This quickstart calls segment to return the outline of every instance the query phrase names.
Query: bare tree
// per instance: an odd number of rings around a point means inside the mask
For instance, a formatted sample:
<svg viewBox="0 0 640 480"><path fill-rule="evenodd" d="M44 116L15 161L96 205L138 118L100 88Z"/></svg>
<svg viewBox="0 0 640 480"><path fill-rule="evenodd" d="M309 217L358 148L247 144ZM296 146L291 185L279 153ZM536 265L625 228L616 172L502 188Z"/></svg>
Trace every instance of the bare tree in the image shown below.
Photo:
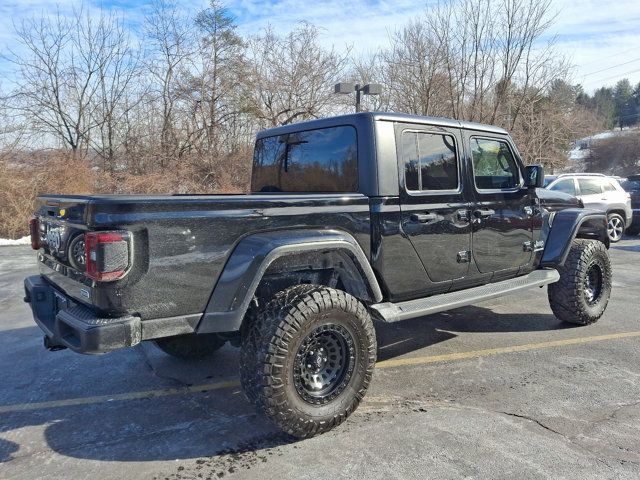
<svg viewBox="0 0 640 480"><path fill-rule="evenodd" d="M194 20L199 34L197 54L192 57L190 67L185 75L185 89L191 103L190 109L193 121L191 141L195 148L211 157L216 156L225 151L224 132L225 125L233 121L233 117L241 114L246 107L237 93L238 89L248 71L244 57L244 43L236 31L235 24L227 11L218 0L211 0L209 7L199 12Z"/></svg>
<svg viewBox="0 0 640 480"><path fill-rule="evenodd" d="M444 115L449 109L442 102L445 96L446 86L446 46L424 22L412 21L402 29L392 34L390 38L390 49L381 53L384 64L385 86L389 91L392 103L396 109L409 113L421 115Z"/></svg>
<svg viewBox="0 0 640 480"><path fill-rule="evenodd" d="M140 75L140 50L133 47L121 18L114 19L107 25L103 25L104 30L101 40L109 44L110 52L98 66L98 90L95 97L95 106L93 113L99 134L91 137L92 145L102 160L104 169L113 172L116 168L117 155L120 146L125 143L127 115L143 98L144 92L135 84Z"/></svg>
<svg viewBox="0 0 640 480"><path fill-rule="evenodd" d="M180 80L195 49L191 26L188 19L180 11L177 5L167 0L155 0L152 4L150 14L146 19L145 30L148 39L146 57L146 66L152 77L152 92L155 100L159 100L160 104L159 120L160 124L159 142L160 146L159 167L162 168L168 164L170 159L178 156L181 140L179 133L178 121L184 119L179 117L176 113L181 94Z"/></svg>
<svg viewBox="0 0 640 480"><path fill-rule="evenodd" d="M16 112L11 103L11 96L4 94L0 89L0 164L11 159L18 150L25 148L23 141L26 135L27 128L18 112Z"/></svg>
<svg viewBox="0 0 640 480"><path fill-rule="evenodd" d="M249 55L251 63L251 72L249 88L251 96L253 113L262 126L272 126L288 124L300 120L319 117L334 101L331 87L342 75L348 61L348 53L340 54L333 49L324 49L319 42L319 30L309 23L302 23L286 36L280 37L270 28L249 40Z"/></svg>
<svg viewBox="0 0 640 480"><path fill-rule="evenodd" d="M96 110L102 104L98 99L105 81L110 77L111 82L108 88L114 87L114 81L120 82L123 66L128 65L125 60L127 47L121 20L114 15L101 12L97 18L81 7L74 10L71 17L64 17L59 11L52 17L44 16L23 21L16 29L21 50L9 52L8 59L16 66L20 81L13 95L16 110L32 121L34 129L51 136L74 153L85 155L92 142L91 134L95 128L105 123L105 116ZM121 89L116 88L116 96Z"/></svg>

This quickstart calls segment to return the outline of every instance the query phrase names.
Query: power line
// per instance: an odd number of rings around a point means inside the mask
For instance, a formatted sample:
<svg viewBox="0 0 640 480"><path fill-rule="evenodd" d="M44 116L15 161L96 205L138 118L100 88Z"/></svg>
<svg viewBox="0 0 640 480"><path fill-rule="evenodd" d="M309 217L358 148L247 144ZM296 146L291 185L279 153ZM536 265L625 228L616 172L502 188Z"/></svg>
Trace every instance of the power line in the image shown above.
<svg viewBox="0 0 640 480"><path fill-rule="evenodd" d="M632 60L622 63L618 64L602 69L582 75L585 77L589 76L615 68L633 63L639 61L640 61L640 57L639 57Z"/></svg>
<svg viewBox="0 0 640 480"><path fill-rule="evenodd" d="M607 59L617 58L618 57L625 54L633 51L637 51L639 49L636 47L634 47L627 50L621 51L607 57ZM599 58L598 59L582 64L582 68L583 67L597 63L601 62L603 60Z"/></svg>
<svg viewBox="0 0 640 480"><path fill-rule="evenodd" d="M618 74L608 77L600 79L594 80L594 82L602 82L616 78L621 78L625 75L627 75L635 73L640 72L640 69L635 69L637 70L634 70Z"/></svg>

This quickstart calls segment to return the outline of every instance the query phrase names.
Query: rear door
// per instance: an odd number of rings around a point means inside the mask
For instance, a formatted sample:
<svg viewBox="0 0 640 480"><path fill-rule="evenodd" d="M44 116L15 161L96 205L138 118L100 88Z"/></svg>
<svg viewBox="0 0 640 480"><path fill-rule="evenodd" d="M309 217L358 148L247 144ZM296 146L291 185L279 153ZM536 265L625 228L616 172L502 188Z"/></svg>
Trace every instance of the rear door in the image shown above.
<svg viewBox="0 0 640 480"><path fill-rule="evenodd" d="M528 189L524 187L524 176L522 167L515 150L507 136L478 135L466 133L471 160L475 200L472 207L473 229L472 250L475 263L481 274L493 272L493 281L516 275L519 269L529 263L531 258L532 226L532 209Z"/></svg>
<svg viewBox="0 0 640 480"><path fill-rule="evenodd" d="M603 182L603 178L599 177L577 177L578 191L578 198L580 198L586 207L607 212L608 201L607 196L603 190L602 186Z"/></svg>
<svg viewBox="0 0 640 480"><path fill-rule="evenodd" d="M461 161L461 138L459 130L421 125L399 124L396 128L400 178L401 224L402 232L408 236L420 258L431 282L425 289L426 294L449 290L453 279L464 278L468 272L471 235L467 190L464 186L465 170Z"/></svg>

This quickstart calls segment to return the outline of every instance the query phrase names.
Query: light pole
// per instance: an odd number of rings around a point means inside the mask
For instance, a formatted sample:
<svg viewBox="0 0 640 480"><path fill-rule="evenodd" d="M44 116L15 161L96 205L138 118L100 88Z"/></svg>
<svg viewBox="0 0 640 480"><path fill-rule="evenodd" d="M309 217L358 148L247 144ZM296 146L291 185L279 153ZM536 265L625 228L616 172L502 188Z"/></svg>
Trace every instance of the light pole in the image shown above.
<svg viewBox="0 0 640 480"><path fill-rule="evenodd" d="M356 91L356 112L361 112L361 95L381 95L382 85L373 83L364 85L342 82L334 85L334 93L339 94L350 94Z"/></svg>

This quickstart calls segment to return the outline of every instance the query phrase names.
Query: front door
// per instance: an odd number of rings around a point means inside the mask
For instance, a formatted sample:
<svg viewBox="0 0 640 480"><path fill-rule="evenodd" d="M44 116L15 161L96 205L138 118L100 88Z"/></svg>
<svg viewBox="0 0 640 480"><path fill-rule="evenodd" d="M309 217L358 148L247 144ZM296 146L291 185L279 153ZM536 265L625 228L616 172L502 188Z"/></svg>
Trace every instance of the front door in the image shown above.
<svg viewBox="0 0 640 480"><path fill-rule="evenodd" d="M501 137L466 135L472 164L475 201L472 210L473 235L472 242L473 257L478 270L482 273L494 272L492 281L514 276L520 268L530 262L532 254L532 210L528 190L524 186L522 168L507 137Z"/></svg>
<svg viewBox="0 0 640 480"><path fill-rule="evenodd" d="M461 161L461 139L459 130L421 125L399 124L396 129L400 178L401 226L404 234L408 236L426 271L430 282L424 289L426 294L447 291L453 280L466 277L469 264L471 235L469 206L463 181L465 170Z"/></svg>

